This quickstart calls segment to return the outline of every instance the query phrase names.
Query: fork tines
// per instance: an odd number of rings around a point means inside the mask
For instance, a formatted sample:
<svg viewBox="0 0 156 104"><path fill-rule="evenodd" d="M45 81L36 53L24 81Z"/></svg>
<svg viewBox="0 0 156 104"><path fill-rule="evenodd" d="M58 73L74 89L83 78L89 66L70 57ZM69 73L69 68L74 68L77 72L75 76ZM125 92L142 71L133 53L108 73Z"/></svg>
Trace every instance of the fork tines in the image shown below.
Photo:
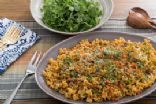
<svg viewBox="0 0 156 104"><path fill-rule="evenodd" d="M7 41L6 39L11 39L13 41L17 41L18 38L20 33L20 29L19 29L15 26L11 26L9 29L2 38L3 39Z"/></svg>
<svg viewBox="0 0 156 104"><path fill-rule="evenodd" d="M41 56L43 56L42 52L40 52L36 51L32 57L31 61L29 62L32 64L37 67L39 62L41 58Z"/></svg>
<svg viewBox="0 0 156 104"><path fill-rule="evenodd" d="M2 50L9 44L15 44L18 40L19 39L21 30L16 26L13 24L7 31L1 39L0 40L0 44L1 42L0 46L0 50Z"/></svg>

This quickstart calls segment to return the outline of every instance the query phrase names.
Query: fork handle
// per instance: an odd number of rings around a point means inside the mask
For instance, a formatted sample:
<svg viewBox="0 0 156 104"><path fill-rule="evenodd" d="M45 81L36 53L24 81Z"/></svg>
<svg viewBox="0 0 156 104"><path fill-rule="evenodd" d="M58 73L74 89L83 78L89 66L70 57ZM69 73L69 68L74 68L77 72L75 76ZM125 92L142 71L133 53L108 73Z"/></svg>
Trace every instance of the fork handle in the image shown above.
<svg viewBox="0 0 156 104"><path fill-rule="evenodd" d="M25 75L17 86L9 97L5 100L3 104L11 104L12 101L18 90L25 79L29 74L25 74Z"/></svg>

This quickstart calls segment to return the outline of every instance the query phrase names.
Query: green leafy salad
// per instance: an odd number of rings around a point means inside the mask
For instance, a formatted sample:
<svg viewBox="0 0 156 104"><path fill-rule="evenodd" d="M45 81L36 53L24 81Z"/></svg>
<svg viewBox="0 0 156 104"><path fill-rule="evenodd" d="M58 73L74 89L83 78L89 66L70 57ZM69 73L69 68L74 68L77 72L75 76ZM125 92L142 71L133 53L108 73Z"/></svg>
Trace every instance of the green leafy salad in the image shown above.
<svg viewBox="0 0 156 104"><path fill-rule="evenodd" d="M100 21L100 17L102 16L102 9L101 11L100 6L99 2L98 2L94 0L44 0L43 6L41 9L42 13L43 11L43 16L42 20L44 24L45 24L49 27L56 30L67 32L78 32L85 31L91 28L96 26Z"/></svg>

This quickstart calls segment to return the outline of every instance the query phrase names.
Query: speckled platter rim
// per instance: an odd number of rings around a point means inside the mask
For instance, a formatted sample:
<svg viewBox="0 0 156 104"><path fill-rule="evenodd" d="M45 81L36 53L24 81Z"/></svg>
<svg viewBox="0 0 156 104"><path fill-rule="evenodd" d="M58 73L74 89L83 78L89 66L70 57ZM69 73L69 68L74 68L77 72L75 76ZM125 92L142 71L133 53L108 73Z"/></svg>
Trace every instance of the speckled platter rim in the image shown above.
<svg viewBox="0 0 156 104"><path fill-rule="evenodd" d="M116 38L123 37L127 40L135 41L139 42L144 40L146 37L141 36L137 36L134 34L127 33L113 32L90 32L92 33L87 33L71 37L57 44L52 47L46 52L44 56L41 60L39 64L39 66L35 73L35 78L38 85L44 92L50 96L63 102L69 103L72 104L84 104L87 102L81 101L76 101L65 98L64 96L57 92L49 88L46 84L42 75L42 73L48 62L48 59L51 58L56 58L58 54L58 49L61 48L69 48L75 46L80 40L85 39L92 40L97 38L101 38L111 40ZM133 96L128 96L121 99L117 101L107 101L99 103L91 103L94 104L118 104L127 103L136 100L140 99L150 94L154 91L156 90L156 83L154 83L151 87L144 89L139 95ZM154 48L156 49L156 44L155 42L151 40L151 44L152 43Z"/></svg>

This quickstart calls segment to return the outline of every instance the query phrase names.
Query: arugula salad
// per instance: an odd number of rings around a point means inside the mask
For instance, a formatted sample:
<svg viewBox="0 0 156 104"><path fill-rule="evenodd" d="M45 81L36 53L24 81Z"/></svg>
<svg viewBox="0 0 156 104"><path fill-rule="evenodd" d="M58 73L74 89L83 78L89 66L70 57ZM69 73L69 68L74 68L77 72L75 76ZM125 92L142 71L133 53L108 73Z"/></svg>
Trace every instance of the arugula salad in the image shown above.
<svg viewBox="0 0 156 104"><path fill-rule="evenodd" d="M66 32L80 32L85 31L94 27L100 22L100 17L101 17L103 13L101 9L100 8L100 3L94 0L44 0L43 5L43 6L41 9L42 13L43 11L43 16L42 20L44 24L45 24L49 27L56 30Z"/></svg>

